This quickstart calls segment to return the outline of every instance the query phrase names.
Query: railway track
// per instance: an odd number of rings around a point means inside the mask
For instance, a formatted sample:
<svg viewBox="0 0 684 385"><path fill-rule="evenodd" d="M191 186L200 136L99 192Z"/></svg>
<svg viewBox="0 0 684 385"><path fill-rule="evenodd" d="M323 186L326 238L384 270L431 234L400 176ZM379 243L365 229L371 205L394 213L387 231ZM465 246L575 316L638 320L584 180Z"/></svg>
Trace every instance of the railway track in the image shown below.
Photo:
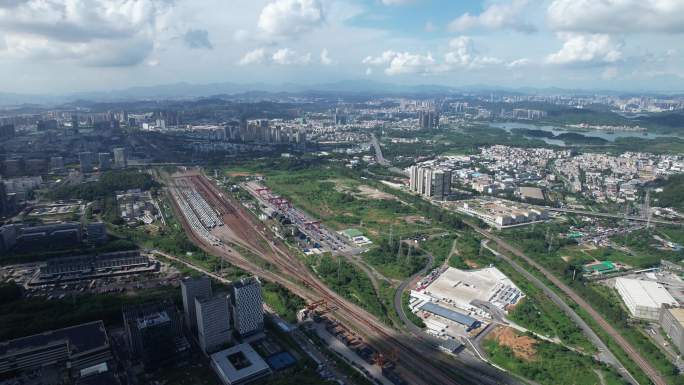
<svg viewBox="0 0 684 385"><path fill-rule="evenodd" d="M255 263L234 252L229 253L223 248L210 245L193 233L187 224L183 223L184 228L194 242L210 253L217 253L238 267L269 280L280 284L310 302L323 299L336 308L335 315L340 321L349 325L367 338L368 342L379 350L387 352L396 351L400 362L398 369L411 384L479 385L498 385L504 382L459 364L449 365L438 359L439 353L431 346L426 346L424 342L408 336L398 336L397 332L383 324L368 312L350 303L319 281L297 257L292 255L284 244L275 242L265 228L235 202L221 194L214 185L203 176L194 175L186 177L197 189L219 212L238 217L243 225L247 224L254 231L240 245L261 258L276 266L295 280L262 268ZM181 213L175 201L174 208ZM404 339L411 341L400 341Z"/></svg>

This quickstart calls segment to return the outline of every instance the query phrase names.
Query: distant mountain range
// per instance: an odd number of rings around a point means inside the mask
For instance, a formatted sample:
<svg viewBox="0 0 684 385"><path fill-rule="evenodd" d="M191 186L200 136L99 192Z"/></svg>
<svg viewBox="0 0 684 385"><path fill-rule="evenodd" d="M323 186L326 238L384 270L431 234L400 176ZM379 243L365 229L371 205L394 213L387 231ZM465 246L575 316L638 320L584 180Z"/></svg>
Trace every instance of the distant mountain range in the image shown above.
<svg viewBox="0 0 684 385"><path fill-rule="evenodd" d="M494 92L513 94L559 95L585 95L602 94L629 95L634 93L603 90L573 90L558 88L512 88L484 85L473 85L458 87L435 85L404 85L363 80L349 80L331 83L310 85L291 83L284 83L279 85L260 83L251 83L241 84L228 82L201 84L179 83L153 86L137 87L106 91L83 92L67 94L34 94L0 93L0 106L35 105L56 105L81 100L95 102L114 102L138 100L179 100L222 95L238 95L242 94L255 96L259 94L356 94L417 96L424 95L444 95L466 93L483 94ZM668 96L673 93L663 93ZM656 94L652 92L645 94Z"/></svg>

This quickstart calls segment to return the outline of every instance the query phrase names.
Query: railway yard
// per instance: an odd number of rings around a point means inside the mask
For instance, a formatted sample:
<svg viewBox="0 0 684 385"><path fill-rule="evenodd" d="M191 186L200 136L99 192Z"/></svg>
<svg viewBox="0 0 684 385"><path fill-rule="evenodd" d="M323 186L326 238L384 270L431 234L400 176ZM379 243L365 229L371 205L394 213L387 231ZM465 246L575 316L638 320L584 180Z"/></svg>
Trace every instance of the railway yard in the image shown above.
<svg viewBox="0 0 684 385"><path fill-rule="evenodd" d="M190 171L171 177L168 186L174 209L179 217L185 230L194 242L208 252L218 256L237 267L270 281L280 284L310 303L323 301L331 311L328 317L334 317L337 321L358 333L378 356L396 358L394 371L409 384L482 384L519 383L516 379L482 362L462 361L437 351L429 341L403 333L391 328L363 309L345 299L325 285L299 258L298 253L279 240L256 218L229 195L224 193L207 177L197 172ZM381 358L381 364L389 361ZM263 262L268 264L265 268Z"/></svg>

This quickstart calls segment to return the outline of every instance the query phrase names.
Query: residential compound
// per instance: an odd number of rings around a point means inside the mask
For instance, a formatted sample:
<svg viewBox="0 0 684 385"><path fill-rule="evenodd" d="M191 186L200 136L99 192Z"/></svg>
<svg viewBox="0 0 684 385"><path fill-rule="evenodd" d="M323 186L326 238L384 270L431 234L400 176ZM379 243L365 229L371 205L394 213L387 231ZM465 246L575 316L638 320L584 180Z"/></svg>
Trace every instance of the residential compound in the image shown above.
<svg viewBox="0 0 684 385"><path fill-rule="evenodd" d="M452 175L449 170L440 169L436 169L429 167L423 167L413 166L409 168L410 182L410 190L426 197L432 197L437 200L444 200L451 194L451 185Z"/></svg>
<svg viewBox="0 0 684 385"><path fill-rule="evenodd" d="M409 168L410 181L410 189L426 196L434 196L434 176L430 175L430 170L439 170L450 174L454 189L472 190L482 194L512 194L525 198L544 199L544 194L527 194L526 187L533 186L545 190L559 187L570 192L598 202L612 201L617 202L635 201L639 199L639 192L644 184L657 178L684 172L684 157L680 155L666 155L645 153L627 152L617 155L593 153L575 154L571 149L519 148L499 145L480 148L480 154L474 155L447 156L423 162ZM428 178L432 181L430 185L425 182Z"/></svg>

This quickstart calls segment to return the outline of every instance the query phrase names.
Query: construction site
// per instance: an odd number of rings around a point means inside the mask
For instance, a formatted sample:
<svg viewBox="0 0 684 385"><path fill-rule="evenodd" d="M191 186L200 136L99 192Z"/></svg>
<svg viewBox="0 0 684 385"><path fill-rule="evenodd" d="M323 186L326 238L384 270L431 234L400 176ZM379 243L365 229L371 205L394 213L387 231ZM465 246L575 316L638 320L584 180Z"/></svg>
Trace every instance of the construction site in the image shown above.
<svg viewBox="0 0 684 385"><path fill-rule="evenodd" d="M281 241L253 215L230 195L219 189L215 183L198 171L190 170L170 177L167 183L174 210L190 239L207 252L220 257L235 266L258 276L263 279L280 284L310 303L324 301L329 312L327 317L355 332L374 352L383 357L383 368L391 356L396 359L391 376L413 384L424 384L429 377L430 383L451 384L495 384L512 381L507 375L480 362L476 364L458 361L441 353L429 342L393 329L360 307L350 302L326 286L300 259L286 244ZM205 207L203 200L219 219L214 228L201 221L201 212ZM269 269L262 267L264 261L270 264Z"/></svg>

